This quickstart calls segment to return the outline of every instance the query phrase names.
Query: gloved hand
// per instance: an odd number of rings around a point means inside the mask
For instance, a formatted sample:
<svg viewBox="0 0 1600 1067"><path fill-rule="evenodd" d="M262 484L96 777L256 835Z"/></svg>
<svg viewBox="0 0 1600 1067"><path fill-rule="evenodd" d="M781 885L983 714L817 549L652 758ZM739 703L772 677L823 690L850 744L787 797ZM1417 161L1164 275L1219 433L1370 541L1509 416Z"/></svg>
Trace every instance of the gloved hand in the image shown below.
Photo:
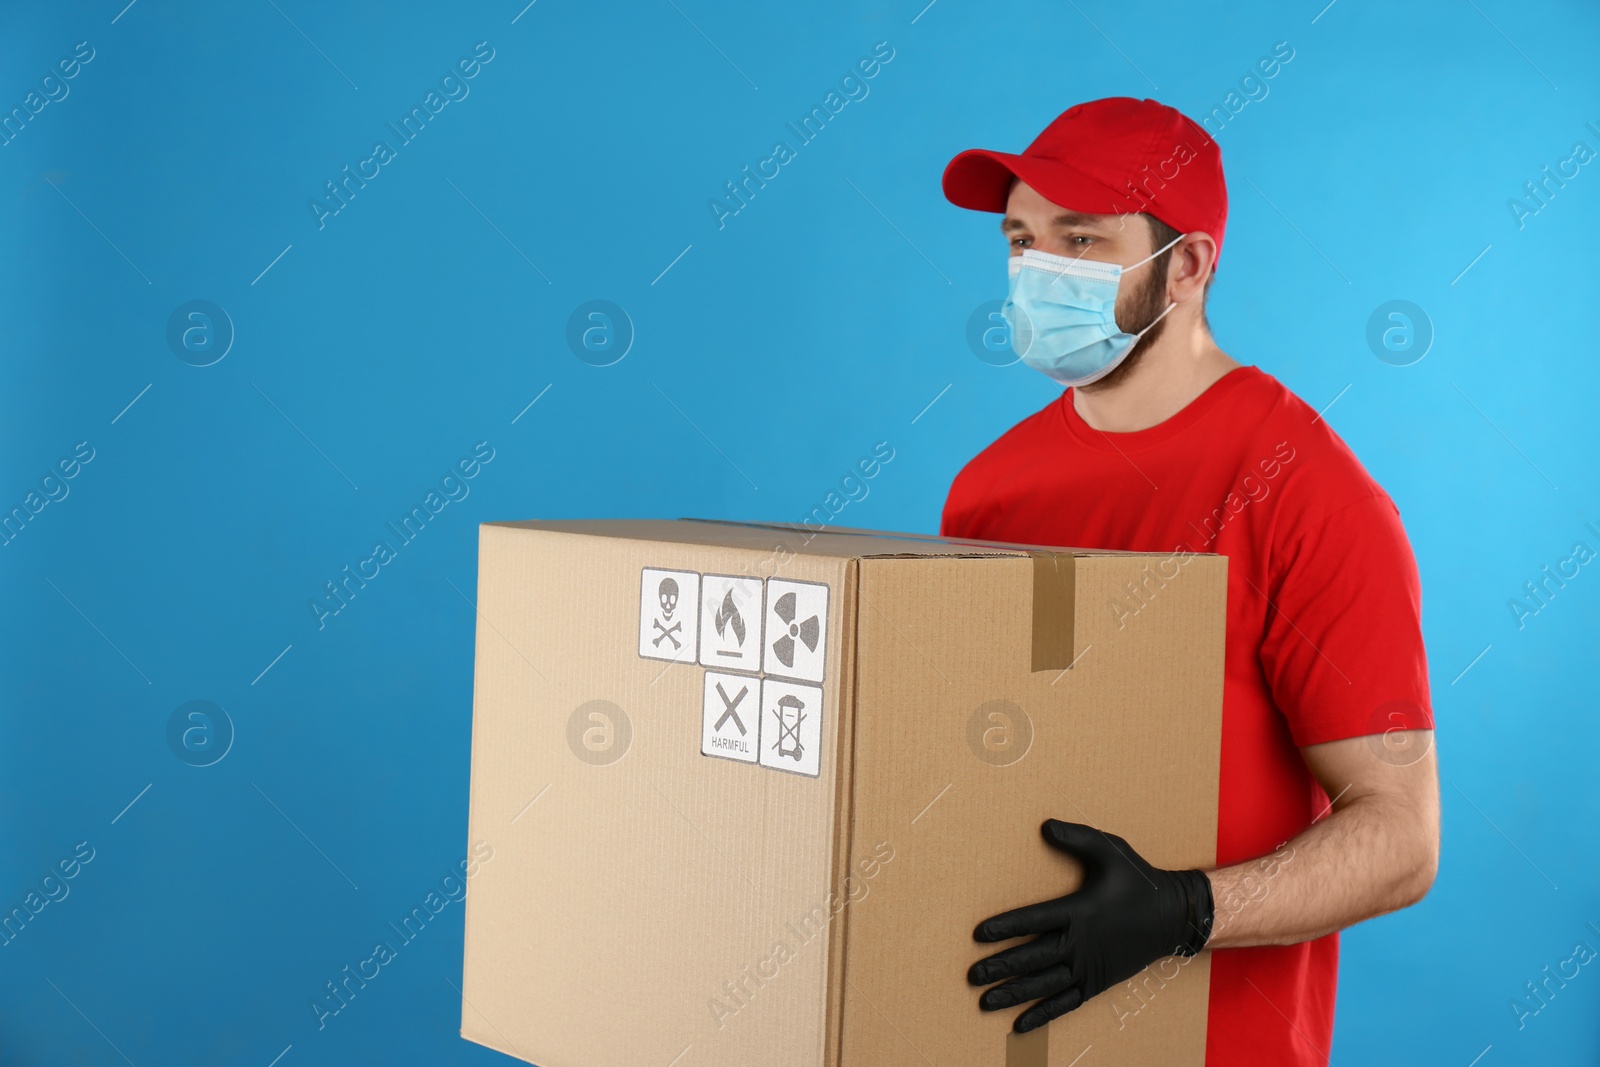
<svg viewBox="0 0 1600 1067"><path fill-rule="evenodd" d="M1041 825L1045 841L1081 862L1085 877L1079 889L1065 896L992 916L975 927L974 939L991 943L1033 934L1038 937L978 961L968 971L968 982L977 986L1010 979L980 995L979 1008L990 1011L1038 1000L1015 1020L1014 1031L1026 1033L1071 1010L1110 987L1131 978L1154 961L1170 955L1192 956L1201 950L1210 936L1215 911L1210 880L1201 870L1166 871L1151 866L1122 838L1085 825L1048 819Z"/></svg>

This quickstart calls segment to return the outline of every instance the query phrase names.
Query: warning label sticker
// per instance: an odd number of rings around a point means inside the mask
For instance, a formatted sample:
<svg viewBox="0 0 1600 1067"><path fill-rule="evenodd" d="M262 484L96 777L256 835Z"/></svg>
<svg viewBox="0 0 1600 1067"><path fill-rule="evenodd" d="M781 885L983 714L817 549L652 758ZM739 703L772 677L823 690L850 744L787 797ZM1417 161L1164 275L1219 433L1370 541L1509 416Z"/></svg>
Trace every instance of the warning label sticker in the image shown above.
<svg viewBox="0 0 1600 1067"><path fill-rule="evenodd" d="M704 696L701 750L703 754L753 763L757 763L760 723L759 678L706 671L704 678Z"/></svg>
<svg viewBox="0 0 1600 1067"><path fill-rule="evenodd" d="M761 579L709 574L702 577L699 637L699 662L706 667L756 672L760 669L763 611L763 584Z"/></svg>
<svg viewBox="0 0 1600 1067"><path fill-rule="evenodd" d="M639 655L646 658L691 663L696 660L700 577L699 573L645 568L642 572L639 626Z"/></svg>
<svg viewBox="0 0 1600 1067"><path fill-rule="evenodd" d="M763 669L766 674L814 682L822 682L827 649L828 585L773 578L768 580L766 594L766 618L763 651Z"/></svg>
<svg viewBox="0 0 1600 1067"><path fill-rule="evenodd" d="M787 682L766 678L761 682L760 765L814 777L819 777L822 733L823 692L820 687Z"/></svg>

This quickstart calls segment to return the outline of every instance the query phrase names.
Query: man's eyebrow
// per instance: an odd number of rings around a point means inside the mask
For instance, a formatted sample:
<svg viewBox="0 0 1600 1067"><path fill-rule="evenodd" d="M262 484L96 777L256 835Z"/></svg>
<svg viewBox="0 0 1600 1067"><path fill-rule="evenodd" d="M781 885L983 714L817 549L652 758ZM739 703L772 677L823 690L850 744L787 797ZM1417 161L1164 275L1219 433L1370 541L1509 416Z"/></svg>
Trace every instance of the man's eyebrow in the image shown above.
<svg viewBox="0 0 1600 1067"><path fill-rule="evenodd" d="M1051 219L1052 225L1059 227L1083 227L1101 229L1107 228L1101 216L1068 211L1060 214ZM1013 216L1006 216L1001 220L1000 229L1004 234L1015 230L1028 228L1023 221Z"/></svg>

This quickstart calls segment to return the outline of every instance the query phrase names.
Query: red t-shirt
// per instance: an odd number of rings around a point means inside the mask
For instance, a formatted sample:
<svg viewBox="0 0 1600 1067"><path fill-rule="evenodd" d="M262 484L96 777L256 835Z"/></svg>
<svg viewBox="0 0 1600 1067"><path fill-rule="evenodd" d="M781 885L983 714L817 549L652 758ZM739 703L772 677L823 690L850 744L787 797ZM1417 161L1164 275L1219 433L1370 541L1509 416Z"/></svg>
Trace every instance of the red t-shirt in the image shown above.
<svg viewBox="0 0 1600 1067"><path fill-rule="evenodd" d="M1227 373L1181 411L1155 427L1111 434L1091 428L1074 409L1072 390L1011 429L966 465L953 483L943 512L942 535L1035 544L1155 552L1208 552L1228 556L1227 621L1216 861L1221 867L1268 855L1329 810L1329 798L1306 767L1296 747L1405 728L1433 728L1420 619L1420 584L1415 562L1395 504L1316 411L1259 368L1244 365ZM1306 943L1213 951L1206 1063L1228 1067L1326 1064L1331 1047L1337 979L1338 933ZM1140 606L1131 594L1122 611Z"/></svg>

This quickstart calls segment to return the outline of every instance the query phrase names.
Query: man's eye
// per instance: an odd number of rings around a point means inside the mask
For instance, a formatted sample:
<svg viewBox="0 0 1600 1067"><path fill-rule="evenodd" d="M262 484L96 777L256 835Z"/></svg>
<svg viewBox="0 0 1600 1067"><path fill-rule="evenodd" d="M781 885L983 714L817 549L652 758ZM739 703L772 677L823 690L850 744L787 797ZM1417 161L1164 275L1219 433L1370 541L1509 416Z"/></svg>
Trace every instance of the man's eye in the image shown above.
<svg viewBox="0 0 1600 1067"><path fill-rule="evenodd" d="M1031 240L1030 238L1020 237L1011 238L1010 245L1014 248L1027 248Z"/></svg>
<svg viewBox="0 0 1600 1067"><path fill-rule="evenodd" d="M1085 235L1071 235L1068 240L1077 247L1087 247L1093 242L1093 238Z"/></svg>

